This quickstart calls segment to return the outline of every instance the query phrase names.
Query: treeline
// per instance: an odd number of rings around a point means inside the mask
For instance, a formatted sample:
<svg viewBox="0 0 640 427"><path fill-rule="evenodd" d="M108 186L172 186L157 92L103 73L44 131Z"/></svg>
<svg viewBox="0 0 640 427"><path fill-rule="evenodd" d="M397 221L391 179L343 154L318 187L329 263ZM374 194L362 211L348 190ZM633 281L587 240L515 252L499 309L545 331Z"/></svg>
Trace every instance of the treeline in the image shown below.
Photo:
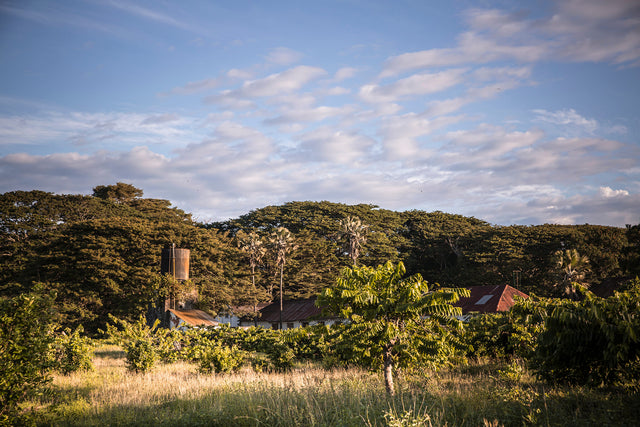
<svg viewBox="0 0 640 427"><path fill-rule="evenodd" d="M436 212L413 211L396 212L365 204L351 205L327 202L294 202L254 210L238 218L222 222L202 224L166 200L142 198L143 192L127 183L95 187L93 195L60 195L39 191L17 191L0 194L0 296L9 297L31 291L37 283L56 293L56 305L61 324L72 327L82 324L88 332L104 327L109 314L131 320L147 310L149 303L182 287L195 287L199 290L201 308L214 312L236 305L252 304L255 298L262 300L276 299L282 275L285 299L310 297L333 285L342 268L353 265L348 238L341 230L341 221L357 218L363 226L357 264L370 266L402 261L410 274L419 273L432 284L467 286L490 284L511 284L526 292L546 296L563 295L563 272L555 255L558 250L574 249L589 262L582 266L581 283L593 285L637 274L639 269L640 226L624 228L589 225L496 226L475 218ZM160 250L172 244L191 250L189 283L175 284L160 275ZM270 237L282 226L290 231L292 242L284 264L270 250ZM253 232L266 251L253 265L239 238Z"/></svg>

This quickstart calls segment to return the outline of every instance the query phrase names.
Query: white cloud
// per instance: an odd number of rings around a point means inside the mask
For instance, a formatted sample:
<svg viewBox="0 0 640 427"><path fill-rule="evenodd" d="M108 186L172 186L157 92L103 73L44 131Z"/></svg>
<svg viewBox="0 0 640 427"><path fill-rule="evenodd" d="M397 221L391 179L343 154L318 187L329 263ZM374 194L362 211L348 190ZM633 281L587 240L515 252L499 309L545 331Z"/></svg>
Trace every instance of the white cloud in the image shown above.
<svg viewBox="0 0 640 427"><path fill-rule="evenodd" d="M478 80L483 81L499 80L502 81L514 79L519 80L528 79L531 75L533 69L529 66L524 67L482 67L477 69L473 72L473 76Z"/></svg>
<svg viewBox="0 0 640 427"><path fill-rule="evenodd" d="M184 22L179 20L174 17L156 10L143 7L130 2L123 2L116 0L111 0L102 4L113 7L124 11L132 15L156 22L161 24L165 24L177 28L187 31L202 34L207 32L199 28L192 22Z"/></svg>
<svg viewBox="0 0 640 427"><path fill-rule="evenodd" d="M334 77L334 81L338 82L354 77L358 71L356 68L350 67L345 67L340 69L336 72Z"/></svg>
<svg viewBox="0 0 640 427"><path fill-rule="evenodd" d="M326 91L326 94L329 95L333 96L344 95L351 93L351 90L347 88L336 86L337 87L333 87Z"/></svg>
<svg viewBox="0 0 640 427"><path fill-rule="evenodd" d="M143 120L140 124L143 125L155 125L169 122L173 121L177 121L180 119L178 115L170 113L162 114L153 115L149 116Z"/></svg>
<svg viewBox="0 0 640 427"><path fill-rule="evenodd" d="M432 133L436 130L460 121L460 117L441 117L434 120L427 119L424 115L420 115L413 113L409 113L402 116L395 116L386 118L380 127L379 133L383 143L385 158L393 160L402 159L410 163L414 160L423 159L433 154L433 150L421 146L418 139Z"/></svg>
<svg viewBox="0 0 640 427"><path fill-rule="evenodd" d="M451 69L436 73L416 74L406 78L401 79L387 85L381 86L373 84L362 86L359 93L361 98L367 102L374 103L393 102L402 98L419 96L443 91L459 84L462 82L462 77L466 70L464 69Z"/></svg>
<svg viewBox="0 0 640 427"><path fill-rule="evenodd" d="M218 87L221 83L220 79L214 78L210 78L188 83L182 86L174 88L169 92L170 94L187 95L206 91ZM166 93L160 95L167 95Z"/></svg>
<svg viewBox="0 0 640 427"><path fill-rule="evenodd" d="M389 77L412 70L448 66L457 66L467 64L482 64L505 59L512 59L523 62L533 62L539 60L545 53L547 49L544 45L526 44L508 44L501 41L495 40L474 32L462 33L458 38L458 48L432 49L402 54L388 59L380 76L382 78Z"/></svg>
<svg viewBox="0 0 640 427"><path fill-rule="evenodd" d="M412 70L446 66L458 66L466 64L482 64L502 60L514 60L527 63L550 60L609 62L623 64L636 63L640 57L640 3L627 0L618 0L603 2L599 0L565 0L556 2L553 12L549 16L535 19L521 13L515 14L497 10L473 9L465 13L469 29L458 37L456 47L431 49L401 54L388 59L380 76L389 77Z"/></svg>
<svg viewBox="0 0 640 427"><path fill-rule="evenodd" d="M625 190L620 189L618 190L613 190L612 188L608 187L600 187L599 190L599 194L601 197L608 198L612 198L624 196L629 196L629 192Z"/></svg>
<svg viewBox="0 0 640 427"><path fill-rule="evenodd" d="M277 65L289 65L297 62L302 59L303 55L299 52L285 47L280 47L270 51L266 57L267 62Z"/></svg>
<svg viewBox="0 0 640 427"><path fill-rule="evenodd" d="M318 122L329 118L343 116L348 114L354 111L353 107L347 106L341 107L319 106L314 107L292 108L286 108L281 110L281 114L276 117L270 118L264 121L268 124L284 125L308 122Z"/></svg>
<svg viewBox="0 0 640 427"><path fill-rule="evenodd" d="M91 154L63 153L41 156L19 153L0 156L0 182L3 190L30 189L74 193L89 193L94 186L119 181L130 182L144 190L146 196L170 199L177 206L204 218L221 218L238 216L258 207L294 200L329 200L350 203L373 203L389 209L436 209L475 216L496 223L582 222L612 224L637 223L640 210L639 183L634 191L605 181L596 189L585 188L584 183L613 168L637 177L639 155L628 145L600 140L548 140L538 131L517 132L483 124L473 131L452 131L444 135L445 147L417 145L404 153L396 152L394 158L377 154L377 141L355 131L341 131L328 126L304 133L296 141L294 148L284 147L257 129L236 122L226 121L218 124L210 137L187 145L168 156L157 153L149 147L139 146L123 151L97 151ZM396 122L388 120L385 138L415 142L439 125L418 115L406 114Z"/></svg>
<svg viewBox="0 0 640 427"><path fill-rule="evenodd" d="M237 69L230 69L226 74L229 78L233 79L246 80L253 78L253 73L249 71L245 70Z"/></svg>
<svg viewBox="0 0 640 427"><path fill-rule="evenodd" d="M244 82L240 88L231 90L223 90L217 94L206 97L204 102L212 104L215 103L231 108L246 109L255 107L254 98L280 96L292 93L300 89L311 82L325 75L326 71L318 67L304 66L298 66L279 73L272 74L263 78Z"/></svg>
<svg viewBox="0 0 640 427"><path fill-rule="evenodd" d="M240 91L243 96L252 97L274 96L279 94L292 92L301 88L305 85L314 80L325 75L326 71L318 67L304 66L299 66L280 73L270 75L262 79L245 82Z"/></svg>
<svg viewBox="0 0 640 427"><path fill-rule="evenodd" d="M587 131L593 133L598 127L598 122L594 119L588 119L580 115L573 109L566 109L552 112L542 109L536 109L532 111L537 115L535 120L542 122L546 122L557 125L575 126L583 128Z"/></svg>
<svg viewBox="0 0 640 427"><path fill-rule="evenodd" d="M356 164L366 163L366 159L370 156L370 148L374 145L374 141L362 135L352 132L337 131L330 128L325 127L307 133L302 136L300 148L302 151L303 158L310 160L353 166Z"/></svg>
<svg viewBox="0 0 640 427"><path fill-rule="evenodd" d="M179 144L191 141L194 136L191 127L195 125L193 119L179 116L173 113L153 115L134 113L93 113L71 112L65 113L48 111L35 115L13 116L0 116L0 145L23 145L49 143L72 143L82 145L99 145L106 140L112 140L123 147L144 144L161 144L170 142L174 144Z"/></svg>

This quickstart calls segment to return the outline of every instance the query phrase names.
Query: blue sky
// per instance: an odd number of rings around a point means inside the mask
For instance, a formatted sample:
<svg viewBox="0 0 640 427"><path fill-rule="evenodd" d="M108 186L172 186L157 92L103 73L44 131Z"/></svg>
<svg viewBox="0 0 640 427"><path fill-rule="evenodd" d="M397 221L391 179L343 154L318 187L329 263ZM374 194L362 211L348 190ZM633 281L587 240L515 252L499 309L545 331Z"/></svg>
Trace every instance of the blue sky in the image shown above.
<svg viewBox="0 0 640 427"><path fill-rule="evenodd" d="M94 186L126 182L143 189L146 197L164 198L203 221L233 218L263 206L297 200L369 203L392 210L438 210L480 218L496 224L588 223L621 226L640 223L640 5L636 0L490 1L359 1L149 1L101 0L1 1L0 7L0 192L38 189L57 193L90 194Z"/></svg>

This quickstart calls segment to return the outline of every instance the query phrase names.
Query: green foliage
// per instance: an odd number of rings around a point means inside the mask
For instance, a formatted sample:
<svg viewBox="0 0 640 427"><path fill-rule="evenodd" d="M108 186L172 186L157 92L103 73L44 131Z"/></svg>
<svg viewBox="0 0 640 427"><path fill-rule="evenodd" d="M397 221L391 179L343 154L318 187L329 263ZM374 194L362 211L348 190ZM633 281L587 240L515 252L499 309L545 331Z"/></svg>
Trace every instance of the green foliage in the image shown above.
<svg viewBox="0 0 640 427"><path fill-rule="evenodd" d="M82 336L84 330L80 324L73 332L68 327L63 331L61 335L56 338L54 346L54 355L56 363L56 369L66 375L75 372L93 370L92 360L94 348L92 341L89 337Z"/></svg>
<svg viewBox="0 0 640 427"><path fill-rule="evenodd" d="M314 325L301 328L287 329L280 332L282 339L293 351L297 360L320 360L322 357L322 353L325 347L325 334L327 327L320 325Z"/></svg>
<svg viewBox="0 0 640 427"><path fill-rule="evenodd" d="M143 190L137 188L130 184L119 182L115 185L102 185L96 186L93 190L93 196L98 198L112 200L119 202L124 202L132 200L143 195Z"/></svg>
<svg viewBox="0 0 640 427"><path fill-rule="evenodd" d="M366 232L368 227L362 223L358 217L351 217L349 216L339 222L340 228L339 235L346 240L344 247L345 251L349 256L354 266L357 264L357 260L360 254L361 248L366 242Z"/></svg>
<svg viewBox="0 0 640 427"><path fill-rule="evenodd" d="M154 346L160 360L165 363L172 363L178 360L186 358L185 353L186 351L185 344L187 340L184 332L177 330L161 329L157 329L153 335Z"/></svg>
<svg viewBox="0 0 640 427"><path fill-rule="evenodd" d="M442 362L455 351L450 347L458 342L449 330L462 328L462 324L453 317L461 314L461 308L451 306L462 295L468 296L468 291L463 289L442 289L430 292L427 284L420 275L403 278L406 271L401 262L396 265L390 262L377 268L361 267L345 268L335 287L324 290L318 300L318 305L325 308L328 312L342 316L349 322L336 329L339 349L335 354L347 354L351 362L371 368L383 367L388 393L394 394L392 374L394 367L410 367L430 356L433 361Z"/></svg>
<svg viewBox="0 0 640 427"><path fill-rule="evenodd" d="M194 284L200 290L202 305L213 308L224 306L235 301L245 289L229 287L239 261L239 250L231 245L231 240L192 221L190 216L178 209L170 207L170 201L124 197L120 200L76 195L54 195L49 193L35 191L0 194L0 295L13 296L29 291L35 282L43 282L57 292L56 308L61 314L60 321L64 327L74 328L81 323L90 335L107 322L109 313L128 320L133 320L136 313L146 310L150 302L155 302L163 290L158 287L161 248L171 243L191 250L191 272Z"/></svg>
<svg viewBox="0 0 640 427"><path fill-rule="evenodd" d="M50 380L50 373L54 366L50 353L54 338L54 313L52 309L55 295L42 293L42 288L36 288L36 292L22 295L12 298L0 298L0 424L11 424L11 419L18 413L18 405L41 391Z"/></svg>
<svg viewBox="0 0 640 427"><path fill-rule="evenodd" d="M483 314L472 317L469 321L462 337L463 342L469 346L467 355L475 359L484 358L506 359L510 360L514 358L523 359L529 359L535 348L537 337L544 329L544 321L546 317L546 300L538 298L534 295L527 299L517 298L515 303L508 312Z"/></svg>
<svg viewBox="0 0 640 427"><path fill-rule="evenodd" d="M292 348L281 339L273 340L266 353L270 362L270 367L279 372L288 371L294 366L295 360L295 354Z"/></svg>
<svg viewBox="0 0 640 427"><path fill-rule="evenodd" d="M198 372L211 374L212 372L219 373L228 373L238 371L242 366L245 356L243 352L235 347L229 347L217 344L205 348L200 354L198 359L199 365Z"/></svg>
<svg viewBox="0 0 640 427"><path fill-rule="evenodd" d="M594 297L587 294L585 299L579 302L563 300L555 302L547 308L549 314L545 321L545 328L538 338L537 345L531 363L532 367L539 377L550 382L565 382L591 385L637 383L640 379L640 301L640 280L636 279L628 291L619 293L606 299Z"/></svg>
<svg viewBox="0 0 640 427"><path fill-rule="evenodd" d="M489 313L487 314L481 314L471 317L466 326L463 339L469 346L468 356L477 359L485 357L489 357L501 359L513 355L514 352L510 345L510 330L507 316L502 313Z"/></svg>
<svg viewBox="0 0 640 427"><path fill-rule="evenodd" d="M626 228L626 235L629 246L621 248L625 255L623 260L626 270L631 274L636 275L640 275L640 224L632 225L628 224Z"/></svg>
<svg viewBox="0 0 640 427"><path fill-rule="evenodd" d="M150 371L154 366L157 361L158 357L157 353L149 339L136 339L135 340L128 342L125 347L126 357L126 365L129 370L138 373L144 373Z"/></svg>
<svg viewBox="0 0 640 427"><path fill-rule="evenodd" d="M388 427L424 427L432 425L430 415L426 413L422 414L416 414L411 410L404 411L399 414L395 414L391 409L385 413L384 417Z"/></svg>
<svg viewBox="0 0 640 427"><path fill-rule="evenodd" d="M507 382L516 383L520 381L522 377L524 370L523 366L515 361L513 361L503 369L496 370L500 379Z"/></svg>
<svg viewBox="0 0 640 427"><path fill-rule="evenodd" d="M109 315L109 317L112 323L107 323L105 331L100 330L101 333L111 340L120 345L125 346L131 342L142 340L151 341L156 333L161 330L158 328L160 321L156 320L153 325L149 326L145 316L140 314L137 321L132 322Z"/></svg>
<svg viewBox="0 0 640 427"><path fill-rule="evenodd" d="M565 247L574 248L590 260L592 286L636 271L638 265L638 227L564 226L554 225L497 227L477 219L437 212L394 212L366 204L353 205L325 202L292 202L279 206L269 206L223 223L206 225L195 222L190 215L174 207L166 200L142 198L142 192L128 183L95 187L95 196L57 195L40 191L18 191L0 194L0 295L11 297L30 291L34 282L43 282L57 292L56 306L63 327L75 328L81 323L90 336L107 322L109 313L130 321L140 312L169 292L159 273L160 249L171 243L191 250L191 274L193 285L199 290L199 307L217 312L229 306L247 305L277 297L281 276L288 298L308 298L333 285L342 268L351 264L340 237L340 220L359 218L367 227L366 241L360 239L358 264L373 266L389 261L403 261L410 276L417 273L432 283L454 283L458 286L504 283L515 284L520 290L546 296L554 295L557 281L552 260L553 253ZM263 257L261 262L251 262L249 254L236 246L235 238L254 233L263 240L280 227L287 227L299 248L286 256L286 267L277 264L277 257Z"/></svg>

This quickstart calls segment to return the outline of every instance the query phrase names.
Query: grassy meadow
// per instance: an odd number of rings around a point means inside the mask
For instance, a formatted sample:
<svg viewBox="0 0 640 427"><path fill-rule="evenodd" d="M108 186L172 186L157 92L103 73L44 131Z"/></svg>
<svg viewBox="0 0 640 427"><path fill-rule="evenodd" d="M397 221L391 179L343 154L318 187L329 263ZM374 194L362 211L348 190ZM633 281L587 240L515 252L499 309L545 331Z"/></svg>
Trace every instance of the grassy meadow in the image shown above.
<svg viewBox="0 0 640 427"><path fill-rule="evenodd" d="M95 370L55 376L51 388L36 401L31 401L25 407L29 414L27 421L32 421L39 425L72 426L142 425L171 426L203 425L210 426L504 426L536 425L549 426L625 426L640 425L640 393L622 389L592 389L580 387L550 387L538 382L518 365L501 366L484 363L434 372L429 371L399 376L397 395L393 398L386 397L382 375L354 369L325 370L318 366L298 366L290 373L257 373L246 367L236 374L199 374L195 364L181 362L156 366L152 372L145 374L130 373L126 368L124 352L116 346L104 345L96 350L94 360Z"/></svg>

